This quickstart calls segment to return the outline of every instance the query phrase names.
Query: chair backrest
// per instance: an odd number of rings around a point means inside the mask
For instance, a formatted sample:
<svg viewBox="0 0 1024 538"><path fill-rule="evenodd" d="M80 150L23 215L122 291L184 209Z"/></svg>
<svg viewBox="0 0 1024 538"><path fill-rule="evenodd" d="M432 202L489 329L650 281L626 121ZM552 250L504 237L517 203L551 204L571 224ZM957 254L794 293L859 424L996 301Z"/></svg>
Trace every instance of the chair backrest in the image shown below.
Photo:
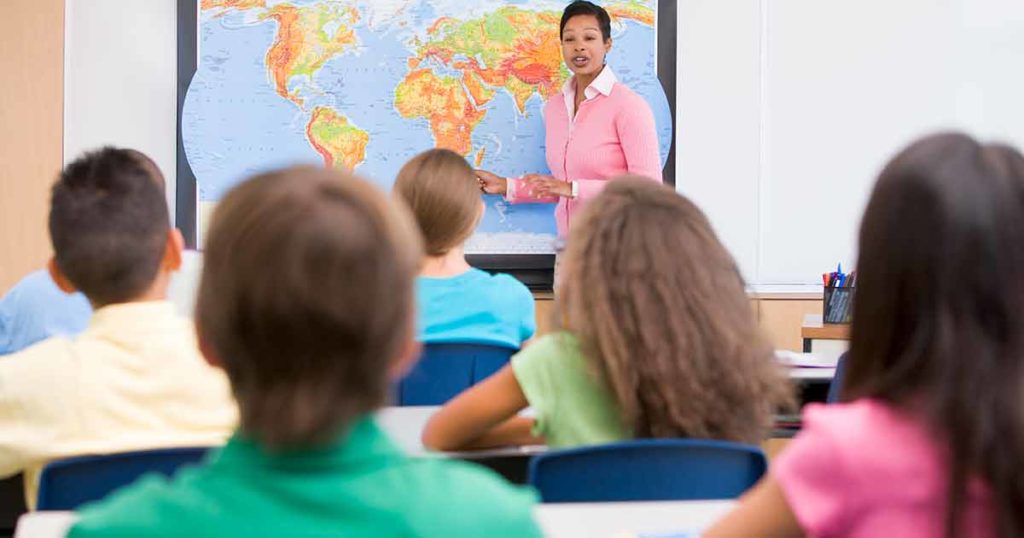
<svg viewBox="0 0 1024 538"><path fill-rule="evenodd" d="M430 343L424 345L423 353L412 369L398 384L395 405L408 406L441 405L466 389L496 372L507 363L517 349L481 344Z"/></svg>
<svg viewBox="0 0 1024 538"><path fill-rule="evenodd" d="M44 467L40 476L36 510L72 510L87 502L100 499L122 486L132 483L143 474L154 472L170 477L181 465L200 462L210 447L184 447L76 457L53 461Z"/></svg>
<svg viewBox="0 0 1024 538"><path fill-rule="evenodd" d="M843 352L838 359L833 379L829 385L829 389L826 398L826 403L838 403L841 394L843 381L845 370L845 365L847 361L848 352Z"/></svg>
<svg viewBox="0 0 1024 538"><path fill-rule="evenodd" d="M758 447L732 442L701 439L645 439L554 451L536 456L530 463L529 483L538 489L543 502L595 502L728 499L738 497L763 475L767 467L767 459Z"/></svg>

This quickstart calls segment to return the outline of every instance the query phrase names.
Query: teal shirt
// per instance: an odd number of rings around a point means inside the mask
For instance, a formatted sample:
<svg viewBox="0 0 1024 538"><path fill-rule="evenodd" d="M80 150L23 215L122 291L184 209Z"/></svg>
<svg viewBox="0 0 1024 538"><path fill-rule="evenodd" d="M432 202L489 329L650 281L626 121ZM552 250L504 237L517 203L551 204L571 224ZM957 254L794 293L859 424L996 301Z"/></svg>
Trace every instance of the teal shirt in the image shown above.
<svg viewBox="0 0 1024 538"><path fill-rule="evenodd" d="M404 455L370 418L356 423L348 436L322 449L271 455L257 444L236 434L223 449L213 455L205 465L180 471L171 481L152 475L84 509L68 537L313 537L540 537L530 511L536 499L529 490L513 487L491 472L471 464L439 458L412 459Z"/></svg>
<svg viewBox="0 0 1024 538"><path fill-rule="evenodd" d="M629 439L633 437L623 423L614 395L590 365L582 353L577 339L569 333L563 332L542 336L511 359L514 374L535 414L534 434L543 436L549 447L560 448L607 443Z"/></svg>
<svg viewBox="0 0 1024 538"><path fill-rule="evenodd" d="M492 274L473 268L457 276L445 278L421 277L417 278L417 297L419 313L418 326L418 340L428 343L464 343L485 344L519 348L524 341L532 337L536 329L533 297L524 284L507 274Z"/></svg>

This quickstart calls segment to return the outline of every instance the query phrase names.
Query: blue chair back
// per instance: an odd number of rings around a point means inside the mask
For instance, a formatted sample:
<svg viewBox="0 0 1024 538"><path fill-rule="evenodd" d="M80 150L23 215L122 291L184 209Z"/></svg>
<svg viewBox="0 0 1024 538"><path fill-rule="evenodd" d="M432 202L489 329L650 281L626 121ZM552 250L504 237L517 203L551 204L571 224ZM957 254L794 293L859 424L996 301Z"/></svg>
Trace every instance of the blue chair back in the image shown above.
<svg viewBox="0 0 1024 538"><path fill-rule="evenodd" d="M835 403L839 402L842 389L843 380L845 372L845 365L847 360L848 352L844 352L838 359L833 379L830 384L826 399L826 403Z"/></svg>
<svg viewBox="0 0 1024 538"><path fill-rule="evenodd" d="M536 456L531 462L529 470L529 483L538 489L544 503L729 499L737 497L755 483L766 471L767 461L762 451L756 447L732 442L701 439L644 439L624 442L553 451Z"/></svg>
<svg viewBox="0 0 1024 538"><path fill-rule="evenodd" d="M54 461L44 467L40 476L36 510L73 510L87 502L101 499L113 491L133 482L143 474L154 472L170 477L181 465L200 462L208 451L209 447L186 447L75 457Z"/></svg>
<svg viewBox="0 0 1024 538"><path fill-rule="evenodd" d="M442 405L461 392L496 372L509 362L510 357L519 350L505 347L477 344L430 343L424 345L423 353L414 367L398 384L395 404L401 406Z"/></svg>

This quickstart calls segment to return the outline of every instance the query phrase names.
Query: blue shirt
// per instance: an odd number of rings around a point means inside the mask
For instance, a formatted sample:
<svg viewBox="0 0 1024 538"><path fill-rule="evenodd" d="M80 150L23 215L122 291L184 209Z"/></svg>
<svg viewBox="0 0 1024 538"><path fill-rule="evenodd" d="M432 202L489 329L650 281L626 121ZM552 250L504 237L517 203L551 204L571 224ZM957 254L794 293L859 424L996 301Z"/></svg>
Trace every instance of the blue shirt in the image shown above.
<svg viewBox="0 0 1024 538"><path fill-rule="evenodd" d="M467 343L497 345L517 348L534 334L536 327L533 298L526 286L507 274L492 274L474 268L457 276L444 278L422 277L417 278L417 296L419 312L418 327L418 340L427 343Z"/></svg>
<svg viewBox="0 0 1024 538"><path fill-rule="evenodd" d="M90 304L82 293L67 294L60 290L46 270L37 270L21 280L0 299L0 356L13 353L53 336L73 336L84 330L88 324L92 311Z"/></svg>

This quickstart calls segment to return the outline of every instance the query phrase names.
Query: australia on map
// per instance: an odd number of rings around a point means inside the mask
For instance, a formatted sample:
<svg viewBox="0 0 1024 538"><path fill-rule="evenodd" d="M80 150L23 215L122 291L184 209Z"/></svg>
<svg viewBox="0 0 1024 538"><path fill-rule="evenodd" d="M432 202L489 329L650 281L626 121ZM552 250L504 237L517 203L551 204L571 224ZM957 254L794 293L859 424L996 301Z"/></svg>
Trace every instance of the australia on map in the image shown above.
<svg viewBox="0 0 1024 538"><path fill-rule="evenodd" d="M388 190L402 164L417 153L433 147L449 148L464 156L472 166L508 176L549 172L545 163L542 109L547 99L558 92L570 75L562 61L557 25L566 1L431 0L201 0L198 33L198 68L187 90L182 113L183 148L196 180L202 215L230 188L248 175L295 163L314 163L348 169ZM655 114L663 164L671 143L673 121L655 69L657 0L602 1L612 18L613 49L607 60L619 79L647 100ZM487 212L466 250L472 253L552 252L555 229L552 204L508 204L497 196L486 196Z"/></svg>

